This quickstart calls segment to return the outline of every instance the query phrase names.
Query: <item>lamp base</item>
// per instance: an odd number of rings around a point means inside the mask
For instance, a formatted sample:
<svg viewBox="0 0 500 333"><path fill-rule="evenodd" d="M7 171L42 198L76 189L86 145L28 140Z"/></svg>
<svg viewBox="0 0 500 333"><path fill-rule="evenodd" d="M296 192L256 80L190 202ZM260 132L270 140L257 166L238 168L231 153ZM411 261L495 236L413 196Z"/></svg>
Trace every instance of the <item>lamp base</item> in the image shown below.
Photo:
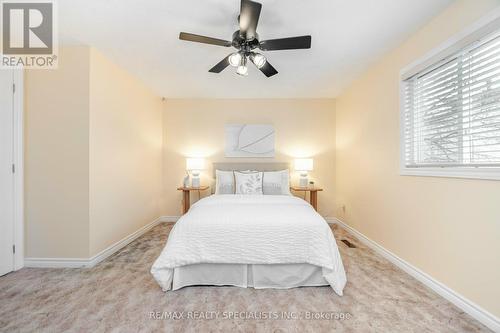
<svg viewBox="0 0 500 333"><path fill-rule="evenodd" d="M193 188L197 188L200 187L200 178L198 177L192 177L191 181L191 185Z"/></svg>
<svg viewBox="0 0 500 333"><path fill-rule="evenodd" d="M308 178L306 177L301 177L300 180L299 186L302 187L308 187Z"/></svg>

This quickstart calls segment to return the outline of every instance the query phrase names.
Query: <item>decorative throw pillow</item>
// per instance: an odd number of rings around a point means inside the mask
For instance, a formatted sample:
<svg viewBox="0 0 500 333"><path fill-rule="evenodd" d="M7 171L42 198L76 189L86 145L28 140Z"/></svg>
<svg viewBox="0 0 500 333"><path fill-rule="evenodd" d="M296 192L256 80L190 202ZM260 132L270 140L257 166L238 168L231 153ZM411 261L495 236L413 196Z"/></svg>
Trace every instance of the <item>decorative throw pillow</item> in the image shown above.
<svg viewBox="0 0 500 333"><path fill-rule="evenodd" d="M216 189L215 193L216 195L223 194L234 194L235 192L235 188L234 175L233 171L226 171L216 170Z"/></svg>
<svg viewBox="0 0 500 333"><path fill-rule="evenodd" d="M263 172L234 172L236 184L236 194L262 195L263 193L262 188L262 184Z"/></svg>
<svg viewBox="0 0 500 333"><path fill-rule="evenodd" d="M278 171L264 172L263 177L263 195L291 195L289 187L289 171L287 168L286 170Z"/></svg>

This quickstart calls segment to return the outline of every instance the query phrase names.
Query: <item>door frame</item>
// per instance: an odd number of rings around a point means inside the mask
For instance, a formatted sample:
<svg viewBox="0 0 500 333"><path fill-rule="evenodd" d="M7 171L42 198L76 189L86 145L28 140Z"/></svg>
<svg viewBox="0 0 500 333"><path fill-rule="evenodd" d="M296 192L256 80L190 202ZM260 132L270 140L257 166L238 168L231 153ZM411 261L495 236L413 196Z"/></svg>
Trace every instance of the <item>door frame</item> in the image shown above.
<svg viewBox="0 0 500 333"><path fill-rule="evenodd" d="M13 209L14 217L14 236L13 238L15 247L14 260L14 270L18 270L24 267L24 180L24 69L15 69L13 72L13 82L15 86L13 97L14 116L13 117L13 162L15 166L14 179L14 188L13 199L14 205Z"/></svg>

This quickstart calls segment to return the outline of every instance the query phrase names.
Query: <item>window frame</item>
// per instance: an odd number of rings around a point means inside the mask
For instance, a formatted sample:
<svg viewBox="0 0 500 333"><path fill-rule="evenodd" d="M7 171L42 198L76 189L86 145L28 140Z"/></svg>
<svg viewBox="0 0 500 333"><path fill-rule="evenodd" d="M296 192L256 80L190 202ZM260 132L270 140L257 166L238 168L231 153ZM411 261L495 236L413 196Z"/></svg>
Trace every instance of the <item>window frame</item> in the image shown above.
<svg viewBox="0 0 500 333"><path fill-rule="evenodd" d="M432 50L424 56L407 66L401 69L399 77L399 105L400 117L399 121L400 131L400 157L399 161L400 167L400 175L405 176L418 176L441 177L495 180L500 180L500 167L457 167L453 166L433 167L406 167L405 150L405 80L429 67L434 65L447 58L474 42L479 40L496 31L500 30L500 9L492 12L451 38Z"/></svg>

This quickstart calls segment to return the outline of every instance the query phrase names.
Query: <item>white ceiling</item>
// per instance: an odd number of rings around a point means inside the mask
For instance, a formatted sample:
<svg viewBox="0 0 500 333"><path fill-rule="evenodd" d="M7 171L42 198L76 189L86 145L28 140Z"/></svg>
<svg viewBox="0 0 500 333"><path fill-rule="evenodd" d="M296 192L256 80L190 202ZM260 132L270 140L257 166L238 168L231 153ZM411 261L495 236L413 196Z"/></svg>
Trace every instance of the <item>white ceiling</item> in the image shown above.
<svg viewBox="0 0 500 333"><path fill-rule="evenodd" d="M182 41L178 39L179 32L183 31L230 40L233 32L237 30L237 17L239 10L239 0L70 0L58 1L60 45L92 45L144 82L160 95L169 98L303 98L336 97L341 90L380 56L403 41L413 32L450 4L453 0L261 0L263 4L258 30L260 40L311 34L313 47L309 50L268 51L264 53L271 63L280 73L268 79L251 65L248 77L239 77L230 66L220 74L208 73L209 69L235 49Z"/></svg>

